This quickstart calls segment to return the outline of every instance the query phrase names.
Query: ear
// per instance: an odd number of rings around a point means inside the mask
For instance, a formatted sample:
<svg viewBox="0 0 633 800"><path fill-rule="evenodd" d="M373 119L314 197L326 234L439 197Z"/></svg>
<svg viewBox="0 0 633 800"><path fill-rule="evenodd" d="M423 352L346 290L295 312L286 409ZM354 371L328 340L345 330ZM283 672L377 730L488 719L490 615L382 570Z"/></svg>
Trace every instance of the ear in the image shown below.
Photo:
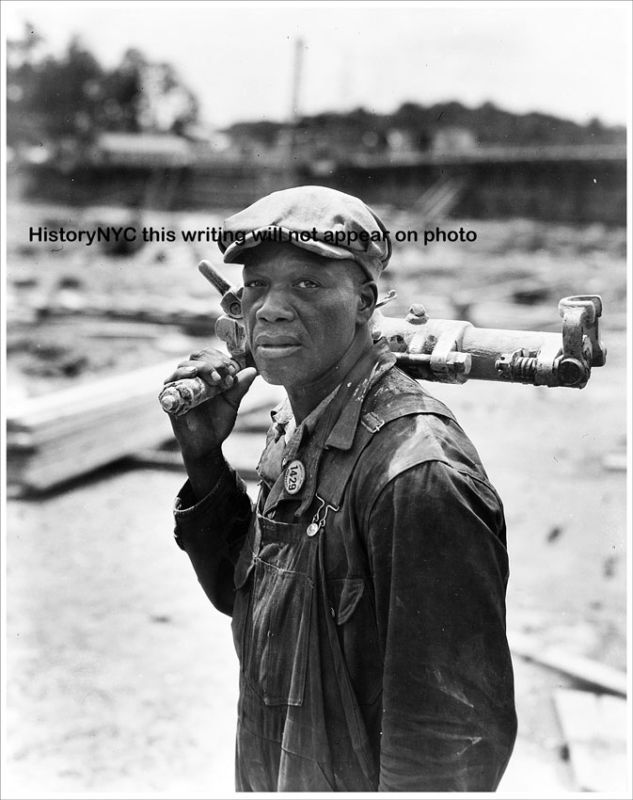
<svg viewBox="0 0 633 800"><path fill-rule="evenodd" d="M359 323L366 323L370 319L374 312L376 305L378 294L377 286L374 281L368 280L361 284L358 289L357 319Z"/></svg>

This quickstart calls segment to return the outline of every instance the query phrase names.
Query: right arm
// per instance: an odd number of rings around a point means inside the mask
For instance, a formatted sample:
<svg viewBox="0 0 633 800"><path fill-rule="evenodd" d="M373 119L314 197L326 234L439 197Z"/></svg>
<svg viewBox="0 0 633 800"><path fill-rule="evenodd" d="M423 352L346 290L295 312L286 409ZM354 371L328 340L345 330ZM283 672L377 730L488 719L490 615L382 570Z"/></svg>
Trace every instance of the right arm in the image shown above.
<svg viewBox="0 0 633 800"><path fill-rule="evenodd" d="M233 429L240 403L252 384L257 372L251 367L236 373L234 364L226 353L212 349L205 349L192 354L189 359L181 362L173 373L165 380L165 384L174 381L197 376L210 386L222 391L216 396L193 408L182 416L169 415L175 437L179 445L194 496L199 500L206 496L216 482L216 473L225 463L221 453L221 446Z"/></svg>
<svg viewBox="0 0 633 800"><path fill-rule="evenodd" d="M240 402L250 387L256 374L254 369L246 369L236 374L226 355L217 350L203 350L181 363L165 382L198 376L210 385L223 388L221 393L179 417L170 415L173 431L180 447L188 478L177 498L174 512L176 541L189 556L203 589L213 604L224 613L231 614L233 603L233 571L247 532L251 514L251 504L243 482L224 460L221 447L233 428Z"/></svg>

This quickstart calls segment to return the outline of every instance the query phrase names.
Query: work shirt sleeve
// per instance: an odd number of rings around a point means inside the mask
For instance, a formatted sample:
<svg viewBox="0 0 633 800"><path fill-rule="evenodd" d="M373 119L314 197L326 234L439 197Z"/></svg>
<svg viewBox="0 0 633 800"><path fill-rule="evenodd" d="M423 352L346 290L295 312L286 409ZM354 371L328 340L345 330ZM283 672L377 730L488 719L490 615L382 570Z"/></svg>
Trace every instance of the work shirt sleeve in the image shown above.
<svg viewBox="0 0 633 800"><path fill-rule="evenodd" d="M232 615L234 595L234 568L248 530L251 516L251 503L244 483L236 472L225 464L219 471L216 483L208 494L197 502L187 480L176 499L174 509L176 542L188 554L201 585L213 605L225 614Z"/></svg>
<svg viewBox="0 0 633 800"><path fill-rule="evenodd" d="M505 630L505 592L508 574L504 516L500 500L489 484L438 460L414 466L391 480L378 497L368 517L368 546L373 578L379 635L384 655L383 706L379 789L383 791L494 791L511 755L516 733L512 668Z"/></svg>

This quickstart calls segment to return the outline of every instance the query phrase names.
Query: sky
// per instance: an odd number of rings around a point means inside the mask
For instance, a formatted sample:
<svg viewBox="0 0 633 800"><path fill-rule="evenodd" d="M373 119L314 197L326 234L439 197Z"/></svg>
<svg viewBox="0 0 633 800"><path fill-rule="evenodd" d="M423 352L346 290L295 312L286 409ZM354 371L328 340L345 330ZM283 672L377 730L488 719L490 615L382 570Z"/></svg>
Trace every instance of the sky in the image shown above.
<svg viewBox="0 0 633 800"><path fill-rule="evenodd" d="M456 100L473 107L487 101L517 113L541 111L583 122L598 116L605 124L626 124L630 95L631 3L627 2L412 2L253 2L122 2L2 2L4 36L19 36L27 19L45 39L48 49L59 53L76 34L105 66L114 66L128 47L137 47L151 60L169 61L200 100L203 122L218 128L239 120L288 119L291 113L293 70L297 38L302 41L299 110L306 115L326 110L345 111L359 106L385 114L407 101L423 104Z"/></svg>

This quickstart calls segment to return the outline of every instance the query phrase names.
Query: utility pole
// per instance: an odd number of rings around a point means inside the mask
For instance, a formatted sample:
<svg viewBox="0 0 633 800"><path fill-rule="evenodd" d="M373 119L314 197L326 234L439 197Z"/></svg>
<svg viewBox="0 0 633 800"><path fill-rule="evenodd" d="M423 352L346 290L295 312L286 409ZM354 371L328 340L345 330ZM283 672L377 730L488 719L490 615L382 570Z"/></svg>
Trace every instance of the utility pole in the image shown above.
<svg viewBox="0 0 633 800"><path fill-rule="evenodd" d="M294 52L294 57L292 77L292 87L290 117L290 129L289 160L293 168L296 160L297 139L298 123L300 115L300 101L303 60L304 40L299 36L295 41Z"/></svg>

